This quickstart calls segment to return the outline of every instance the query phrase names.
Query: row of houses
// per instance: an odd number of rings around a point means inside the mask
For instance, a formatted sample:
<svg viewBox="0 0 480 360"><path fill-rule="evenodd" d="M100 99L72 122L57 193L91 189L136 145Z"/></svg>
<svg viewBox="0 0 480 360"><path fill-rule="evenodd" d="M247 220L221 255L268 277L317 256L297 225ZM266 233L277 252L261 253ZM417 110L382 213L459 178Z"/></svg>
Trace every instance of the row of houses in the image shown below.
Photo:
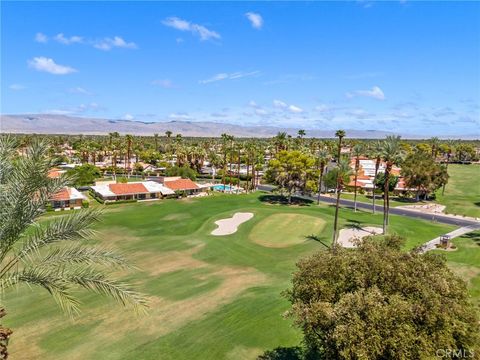
<svg viewBox="0 0 480 360"><path fill-rule="evenodd" d="M165 177L155 181L152 180L126 183L117 183L113 181L102 182L98 182L93 186L89 186L94 196L105 202L111 202L129 200L153 200L180 195L196 195L209 189L210 185L201 185L189 179L183 179L179 177ZM55 210L65 210L81 208L83 201L87 199L85 195L73 187L63 188L51 198L50 203L51 207ZM61 175L57 170L53 170L49 176L54 177Z"/></svg>
<svg viewBox="0 0 480 360"><path fill-rule="evenodd" d="M360 188L367 191L373 191L374 187L376 159L369 159L365 157L361 157L359 160L359 168L357 177L357 181L355 184L355 176L351 174L350 181L348 186L353 188L354 187ZM391 171L391 175L399 177L397 184L393 192L400 193L404 193L408 191L412 191L416 189L409 189L406 185L401 175L401 167L393 166ZM384 173L385 171L386 165L383 161L379 163L378 173ZM354 157L351 161L350 165L353 170L355 169L355 161Z"/></svg>

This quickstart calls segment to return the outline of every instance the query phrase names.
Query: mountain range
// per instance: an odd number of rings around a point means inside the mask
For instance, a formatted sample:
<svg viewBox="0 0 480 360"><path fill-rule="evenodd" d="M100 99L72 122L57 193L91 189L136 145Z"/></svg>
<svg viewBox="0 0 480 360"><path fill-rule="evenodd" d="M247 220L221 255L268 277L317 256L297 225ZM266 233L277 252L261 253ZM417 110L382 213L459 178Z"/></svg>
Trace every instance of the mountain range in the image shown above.
<svg viewBox="0 0 480 360"><path fill-rule="evenodd" d="M285 132L293 136L297 136L298 128L283 128L271 126L245 126L225 123L193 121L148 122L136 121L78 117L72 116L52 114L17 114L13 115L0 115L0 131L4 133L66 134L102 135L117 131L121 134L144 135L152 135L157 132L161 135L170 130L174 135L179 133L183 136L198 137L219 137L223 132L238 137L248 137L265 138L274 136L279 132ZM388 135L395 135L391 132L378 130L353 130L345 129L348 137L353 138L368 138L372 139L383 138ZM328 138L334 137L335 130L306 129L307 137ZM407 138L423 138L410 134L394 134Z"/></svg>

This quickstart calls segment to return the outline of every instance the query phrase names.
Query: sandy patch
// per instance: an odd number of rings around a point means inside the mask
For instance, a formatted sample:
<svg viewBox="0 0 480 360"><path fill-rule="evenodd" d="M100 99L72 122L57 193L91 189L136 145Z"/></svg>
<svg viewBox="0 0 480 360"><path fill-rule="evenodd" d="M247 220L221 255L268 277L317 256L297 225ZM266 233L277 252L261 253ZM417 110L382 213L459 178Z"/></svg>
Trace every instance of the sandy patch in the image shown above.
<svg viewBox="0 0 480 360"><path fill-rule="evenodd" d="M233 215L233 217L216 221L215 224L219 227L210 233L216 236L221 236L233 234L237 231L239 225L253 218L254 214L252 213L244 213L238 212Z"/></svg>
<svg viewBox="0 0 480 360"><path fill-rule="evenodd" d="M383 231L383 229L378 227L365 227L361 228L349 228L340 230L338 240L338 244L344 247L348 248L352 248L356 247L355 241L363 239L364 237L381 234Z"/></svg>

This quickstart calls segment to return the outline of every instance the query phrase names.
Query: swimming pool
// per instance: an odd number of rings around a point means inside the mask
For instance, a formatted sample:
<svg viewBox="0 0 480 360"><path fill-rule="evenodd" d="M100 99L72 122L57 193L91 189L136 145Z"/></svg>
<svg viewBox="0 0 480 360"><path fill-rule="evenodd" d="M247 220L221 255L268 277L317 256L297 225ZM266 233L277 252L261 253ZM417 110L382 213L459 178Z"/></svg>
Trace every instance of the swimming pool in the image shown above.
<svg viewBox="0 0 480 360"><path fill-rule="evenodd" d="M212 188L217 191L231 191L234 189L229 185L217 184L219 185L214 185Z"/></svg>

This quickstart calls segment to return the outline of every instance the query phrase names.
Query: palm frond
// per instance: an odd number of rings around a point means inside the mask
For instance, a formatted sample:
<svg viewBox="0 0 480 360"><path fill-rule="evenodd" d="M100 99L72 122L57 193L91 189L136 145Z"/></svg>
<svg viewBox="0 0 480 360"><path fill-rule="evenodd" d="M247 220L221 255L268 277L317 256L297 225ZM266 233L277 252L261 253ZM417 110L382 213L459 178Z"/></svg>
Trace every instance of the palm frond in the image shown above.
<svg viewBox="0 0 480 360"><path fill-rule="evenodd" d="M131 305L137 313L145 313L148 307L147 299L141 294L133 290L129 284L109 279L103 274L93 269L77 269L72 272L63 274L68 280L68 281L99 294L107 296L112 298L124 305Z"/></svg>
<svg viewBox="0 0 480 360"><path fill-rule="evenodd" d="M50 250L48 254L38 261L36 262L37 266L44 267L61 267L71 265L85 264L86 265L96 265L111 266L120 268L131 269L135 267L131 266L122 255L110 249L85 247L81 246L74 246L76 247L57 248Z"/></svg>
<svg viewBox="0 0 480 360"><path fill-rule="evenodd" d="M18 272L9 273L0 279L0 290L2 294L9 288L18 284L23 283L29 286L38 286L48 291L62 310L67 314L71 316L79 313L79 308L80 302L69 291L69 285L67 281L58 275L58 273L48 269L33 268L29 268Z"/></svg>
<svg viewBox="0 0 480 360"><path fill-rule="evenodd" d="M94 231L89 228L93 223L99 221L102 211L99 209L83 209L67 216L62 216L49 221L43 225L38 225L33 233L26 238L17 255L20 260L34 252L38 252L42 247L61 241L74 241L81 240L93 235Z"/></svg>

